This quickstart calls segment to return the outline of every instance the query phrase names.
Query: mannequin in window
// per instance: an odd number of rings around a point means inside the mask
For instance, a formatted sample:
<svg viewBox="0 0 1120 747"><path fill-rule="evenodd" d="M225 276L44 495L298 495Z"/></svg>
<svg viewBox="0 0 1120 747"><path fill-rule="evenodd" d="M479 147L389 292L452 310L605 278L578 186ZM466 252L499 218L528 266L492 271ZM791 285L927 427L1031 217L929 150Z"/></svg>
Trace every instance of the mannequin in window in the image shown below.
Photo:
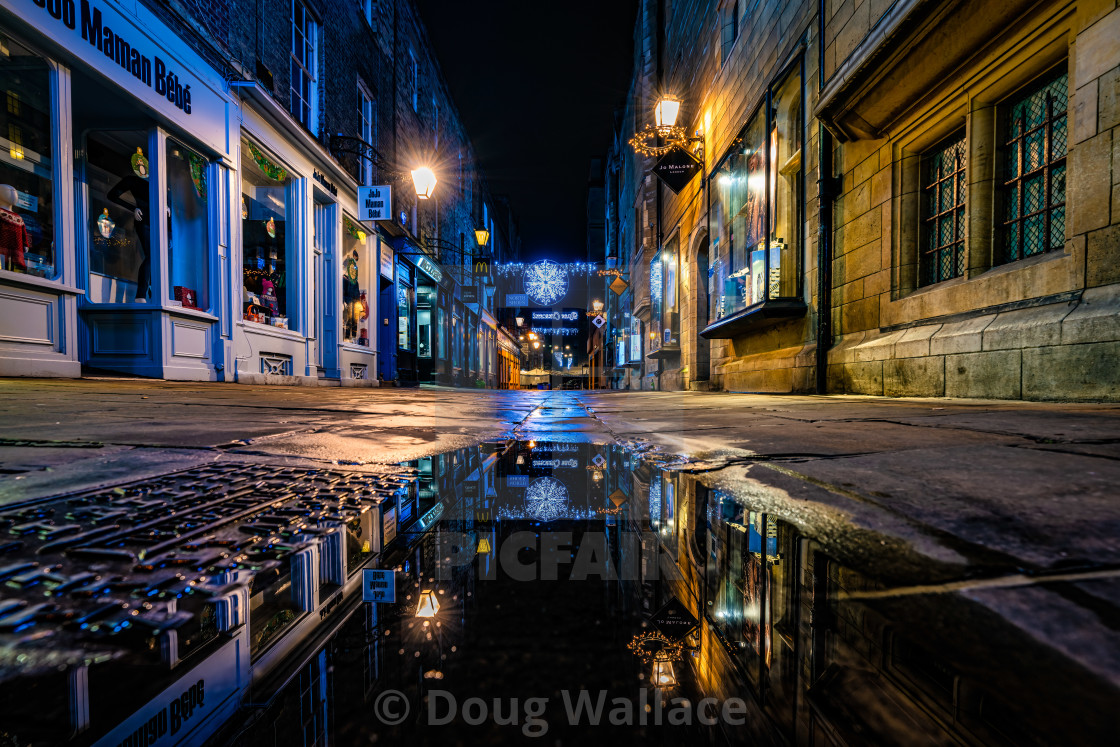
<svg viewBox="0 0 1120 747"><path fill-rule="evenodd" d="M137 272L136 302L145 302L149 296L151 259L150 246L150 232L149 228L150 214L149 184L147 180L137 175L130 175L121 179L107 195L108 200L126 209L133 210L136 230L142 255L142 261ZM132 195L133 205L121 198L126 192Z"/></svg>
<svg viewBox="0 0 1120 747"><path fill-rule="evenodd" d="M18 194L15 188L6 184L0 186L0 253L6 257L6 268L16 271L26 272L26 263L25 252L31 249L30 237L22 217L15 212L15 207L18 200Z"/></svg>

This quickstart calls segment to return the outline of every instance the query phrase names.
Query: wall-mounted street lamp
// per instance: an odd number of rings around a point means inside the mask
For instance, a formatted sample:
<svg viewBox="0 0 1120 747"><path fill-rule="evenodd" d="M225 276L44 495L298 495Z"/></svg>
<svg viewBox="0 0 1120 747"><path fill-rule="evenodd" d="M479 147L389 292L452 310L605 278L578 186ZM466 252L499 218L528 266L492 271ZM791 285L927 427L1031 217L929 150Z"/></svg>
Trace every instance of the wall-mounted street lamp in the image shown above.
<svg viewBox="0 0 1120 747"><path fill-rule="evenodd" d="M413 180L417 197L421 199L429 199L433 193L437 180L433 171L428 167L421 167L410 172Z"/></svg>
<svg viewBox="0 0 1120 747"><path fill-rule="evenodd" d="M424 618L432 618L438 613L440 606L434 591L430 590L424 590L421 593L415 617Z"/></svg>
<svg viewBox="0 0 1120 747"><path fill-rule="evenodd" d="M681 103L678 99L670 95L666 95L661 98L655 106L654 110L656 127L660 130L668 130L675 126Z"/></svg>
<svg viewBox="0 0 1120 747"><path fill-rule="evenodd" d="M490 232L485 228L479 228L475 230L475 235L478 246L483 247L487 245L490 237Z"/></svg>
<svg viewBox="0 0 1120 747"><path fill-rule="evenodd" d="M701 137L690 137L684 129L676 125L682 101L671 95L663 95L654 106L655 125L647 125L630 139L629 143L639 154L658 158L676 148L687 150L690 145L702 141Z"/></svg>
<svg viewBox="0 0 1120 747"><path fill-rule="evenodd" d="M592 303L593 310L597 313L602 311L604 307L604 303L600 300L594 300Z"/></svg>

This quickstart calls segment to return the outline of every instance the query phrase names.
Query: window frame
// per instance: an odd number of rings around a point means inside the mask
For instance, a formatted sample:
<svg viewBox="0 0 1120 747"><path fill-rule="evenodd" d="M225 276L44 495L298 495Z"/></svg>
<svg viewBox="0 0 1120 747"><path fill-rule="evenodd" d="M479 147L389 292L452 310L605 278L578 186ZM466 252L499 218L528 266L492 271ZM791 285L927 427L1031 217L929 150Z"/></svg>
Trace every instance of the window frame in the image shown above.
<svg viewBox="0 0 1120 747"><path fill-rule="evenodd" d="M919 289L964 276L967 266L969 203L968 205L969 152L970 142L965 129L960 128L921 154L918 172L920 197L919 214L917 270L916 284ZM942 254L948 246L940 241L938 225L948 212L961 214L954 227L953 237L949 245L958 245L951 274L942 278L940 270L943 264ZM928 190L937 189L947 180L953 180L954 206L930 216L928 204ZM932 160L949 149L958 148L960 161L948 176L940 176L931 185L929 170ZM936 270L933 280L927 278L926 264L930 255L937 255ZM927 251L926 244L931 238L936 244L935 248ZM963 194L959 187L959 176L963 176L964 184Z"/></svg>
<svg viewBox="0 0 1120 747"><path fill-rule="evenodd" d="M359 137L368 145L376 149L377 143L377 105L376 98L360 78L357 83L358 109L358 125ZM365 186L374 184L375 168L372 155L361 157L360 170Z"/></svg>
<svg viewBox="0 0 1120 747"><path fill-rule="evenodd" d="M290 9L290 36L289 63L290 73L299 70L301 83L306 83L308 89L306 99L301 90L296 88L296 75L290 74L289 89L289 110L299 123L313 133L317 134L318 124L318 56L319 52L318 33L318 20L305 0L291 0ZM301 54L309 57L309 63L297 55L296 47L298 40L302 40ZM297 101L307 108L306 122L301 115L303 111L296 111ZM303 27L297 26L296 9L302 11Z"/></svg>
<svg viewBox="0 0 1120 747"><path fill-rule="evenodd" d="M1068 67L1058 66L1048 69L1008 95L999 103L997 113L997 131L995 142L997 157L995 188L997 198L991 216L991 223L995 233L991 263L993 267L1007 265L1064 248L1066 231L1068 226L1069 109L1070 99ZM1053 111L1049 93L1046 100L1047 112L1039 126L1008 138L1012 125L1011 110L1038 94L1045 92L1061 78L1065 78L1065 107L1059 114ZM1033 171L1026 172L1026 147L1029 135L1040 130L1043 134L1043 162ZM1042 216L1044 248L1027 254L1025 228L1028 219ZM1026 183L1039 176L1043 178L1042 208L1026 215ZM1059 118L1065 125L1066 143L1062 156L1053 159L1053 125ZM1063 174L1063 194L1061 203L1052 202L1053 173L1060 168ZM1060 243L1053 245L1053 213L1062 210L1063 231ZM1013 187L1018 187L1016 217L1005 221L1007 202ZM1013 143L1017 146L1017 175L1008 177L1007 157ZM1016 230L1017 239L1012 250L1009 230ZM1017 224L1016 229L1011 229L1010 224Z"/></svg>

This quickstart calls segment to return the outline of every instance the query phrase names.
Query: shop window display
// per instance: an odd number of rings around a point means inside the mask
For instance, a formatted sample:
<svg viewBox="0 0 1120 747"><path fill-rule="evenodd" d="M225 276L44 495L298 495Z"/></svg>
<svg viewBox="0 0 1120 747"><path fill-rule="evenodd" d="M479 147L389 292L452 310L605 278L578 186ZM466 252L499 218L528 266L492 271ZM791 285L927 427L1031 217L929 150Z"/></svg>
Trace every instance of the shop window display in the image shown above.
<svg viewBox="0 0 1120 747"><path fill-rule="evenodd" d="M50 70L46 61L10 38L0 35L0 45L5 53L0 56L0 85L4 90L6 102L0 109L0 269L31 274L46 278L56 278L59 270L55 261L53 222L53 133L50 116Z"/></svg>
<svg viewBox="0 0 1120 747"><path fill-rule="evenodd" d="M662 274L660 314L661 342L664 346L679 345L679 317L678 256L678 237L674 236L665 246L660 255L661 260L660 269Z"/></svg>
<svg viewBox="0 0 1120 747"><path fill-rule="evenodd" d="M208 228L208 164L206 159L169 138L166 144L166 158L169 223L168 259L170 275L169 296L188 308L209 309L208 278L209 235Z"/></svg>
<svg viewBox="0 0 1120 747"><path fill-rule="evenodd" d="M770 187L771 201L769 287L768 298L782 298L797 297L799 290L798 262L801 250L800 239L802 220L802 105L800 68L798 65L771 93L771 130ZM761 301L761 296L752 295L753 302ZM758 277L761 282L761 268Z"/></svg>
<svg viewBox="0 0 1120 747"><path fill-rule="evenodd" d="M289 171L254 144L242 140L242 189L241 202L243 257L243 311L245 320L285 328L290 326L288 304L290 238L286 229L286 216L289 210L291 177Z"/></svg>
<svg viewBox="0 0 1120 747"><path fill-rule="evenodd" d="M435 290L429 286L420 286L417 296L417 356L424 358L432 358L432 313L432 302L435 297Z"/></svg>
<svg viewBox="0 0 1120 747"><path fill-rule="evenodd" d="M89 280L89 299L97 303L147 302L150 296L151 274L151 224L152 220L150 170L147 154L149 135L147 130L91 131L86 138L86 182L88 190Z"/></svg>
<svg viewBox="0 0 1120 747"><path fill-rule="evenodd" d="M802 211L802 146L803 136L802 77L799 63L769 91L768 103L755 113L713 173L713 201L710 220L712 247L709 272L710 318L713 322L768 300L797 297L800 291L800 263Z"/></svg>
<svg viewBox="0 0 1120 747"><path fill-rule="evenodd" d="M399 348L408 350L412 349L411 332L411 312L413 292L412 287L399 283L397 290L398 343Z"/></svg>
<svg viewBox="0 0 1120 747"><path fill-rule="evenodd" d="M366 244L367 235L360 226L348 218L344 218L342 300L343 342L369 347L369 310L368 290L362 287L368 274L368 250Z"/></svg>

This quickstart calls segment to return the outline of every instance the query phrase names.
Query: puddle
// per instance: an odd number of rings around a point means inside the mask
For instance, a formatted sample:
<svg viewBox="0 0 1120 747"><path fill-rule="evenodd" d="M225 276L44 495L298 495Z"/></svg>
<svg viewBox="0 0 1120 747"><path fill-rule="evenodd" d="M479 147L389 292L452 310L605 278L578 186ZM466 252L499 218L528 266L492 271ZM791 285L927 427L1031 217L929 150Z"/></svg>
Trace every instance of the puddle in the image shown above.
<svg viewBox="0 0 1120 747"><path fill-rule="evenodd" d="M1108 652L1087 643L1102 663L1060 657L1030 625L1008 623L1018 605L1061 638L1046 597L1109 599L1111 579L1085 579L1019 588L909 590L895 594L877 570L889 554L844 564L814 535L707 486L655 454L542 435L535 440L493 443L408 462L398 474L214 464L122 486L8 508L0 514L0 732L15 743L129 744L505 744L543 737L548 743L737 744L1103 744L1114 737L1116 692L1107 679ZM393 570L395 603L361 603L363 569Z"/></svg>

